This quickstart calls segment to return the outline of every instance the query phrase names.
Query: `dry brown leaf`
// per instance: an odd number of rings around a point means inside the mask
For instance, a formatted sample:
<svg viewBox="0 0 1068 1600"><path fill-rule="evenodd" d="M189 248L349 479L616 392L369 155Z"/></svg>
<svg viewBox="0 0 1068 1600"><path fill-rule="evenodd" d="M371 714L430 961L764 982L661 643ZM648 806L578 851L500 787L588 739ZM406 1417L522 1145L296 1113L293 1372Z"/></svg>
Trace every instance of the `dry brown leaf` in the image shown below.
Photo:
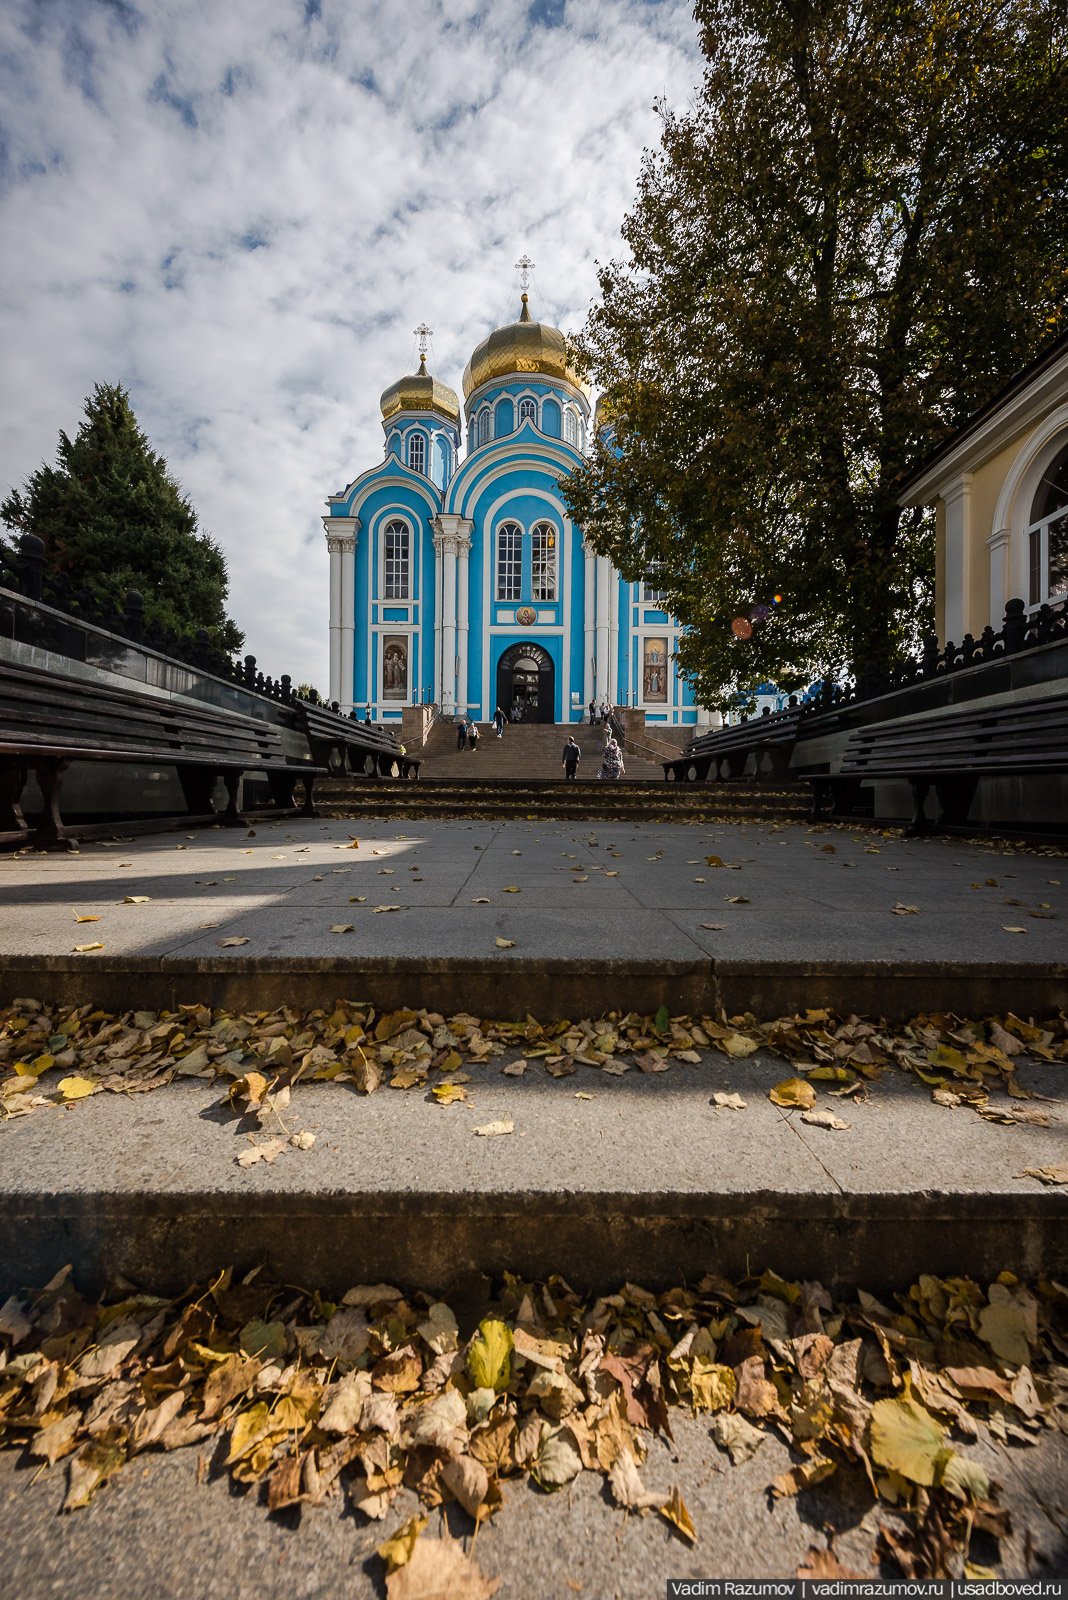
<svg viewBox="0 0 1068 1600"><path fill-rule="evenodd" d="M512 1134L514 1130L514 1122L507 1120L497 1120L474 1129L474 1135L482 1137L493 1137Z"/></svg>
<svg viewBox="0 0 1068 1600"><path fill-rule="evenodd" d="M387 1600L490 1600L500 1586L502 1579L486 1579L474 1562L463 1554L462 1544L446 1536L440 1540L416 1539L407 1562L385 1577Z"/></svg>
<svg viewBox="0 0 1068 1600"><path fill-rule="evenodd" d="M697 1542L697 1534L689 1514L682 1499L677 1485L672 1488L671 1493L666 1503L659 1507L660 1514L675 1527L678 1532L692 1545Z"/></svg>
<svg viewBox="0 0 1068 1600"><path fill-rule="evenodd" d="M1026 1169L1015 1175L1016 1178L1030 1176L1047 1185L1061 1185L1068 1184L1068 1163L1062 1163L1043 1167Z"/></svg>
<svg viewBox="0 0 1068 1600"><path fill-rule="evenodd" d="M805 1080L797 1077L793 1077L782 1081L774 1086L769 1092L769 1099L778 1106L791 1108L798 1107L808 1109L815 1105L816 1092L812 1085Z"/></svg>
<svg viewBox="0 0 1068 1600"><path fill-rule="evenodd" d="M223 948L241 946L246 944L251 941L248 936L228 936L220 939L216 941L218 947Z"/></svg>
<svg viewBox="0 0 1068 1600"><path fill-rule="evenodd" d="M806 1110L801 1112L800 1120L807 1124L835 1130L846 1130L850 1128L851 1124L839 1118L829 1111L821 1110Z"/></svg>

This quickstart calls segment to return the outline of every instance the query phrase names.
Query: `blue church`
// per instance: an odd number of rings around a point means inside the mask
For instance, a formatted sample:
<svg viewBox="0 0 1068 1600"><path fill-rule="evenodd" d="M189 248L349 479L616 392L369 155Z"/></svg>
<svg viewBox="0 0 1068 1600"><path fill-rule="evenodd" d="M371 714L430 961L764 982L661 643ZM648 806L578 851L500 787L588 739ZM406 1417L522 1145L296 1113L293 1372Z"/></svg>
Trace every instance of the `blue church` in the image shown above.
<svg viewBox="0 0 1068 1600"><path fill-rule="evenodd" d="M644 708L647 724L692 725L699 719L691 690L674 669L677 626L664 610L656 582L627 583L607 560L591 551L568 516L558 484L582 459L593 422L588 388L568 364L566 342L560 329L532 320L525 291L518 321L491 332L475 349L463 375L465 452L458 395L426 370L425 338L418 371L391 384L381 396L385 457L329 500L324 523L330 557L330 699L382 723L400 719L404 705L436 702L443 714L490 720L497 706L523 721L579 722L592 701Z"/></svg>

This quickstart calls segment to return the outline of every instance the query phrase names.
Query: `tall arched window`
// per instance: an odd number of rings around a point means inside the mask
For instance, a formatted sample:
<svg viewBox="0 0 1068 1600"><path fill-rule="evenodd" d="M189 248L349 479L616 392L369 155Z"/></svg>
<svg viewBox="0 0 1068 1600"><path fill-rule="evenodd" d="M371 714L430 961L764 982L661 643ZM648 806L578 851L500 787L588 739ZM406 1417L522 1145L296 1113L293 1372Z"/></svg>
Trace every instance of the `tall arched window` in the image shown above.
<svg viewBox="0 0 1068 1600"><path fill-rule="evenodd" d="M1057 602L1068 596L1068 447L1064 447L1054 459L1044 474L1032 504L1028 541L1029 569L1029 603L1033 606L1049 601Z"/></svg>
<svg viewBox="0 0 1068 1600"><path fill-rule="evenodd" d="M537 425L537 410L536 403L531 397L525 397L520 400L518 411L519 424L522 425L525 421Z"/></svg>
<svg viewBox="0 0 1068 1600"><path fill-rule="evenodd" d="M502 601L520 601L522 592L522 531L518 524L506 521L499 527L497 537L497 600Z"/></svg>
<svg viewBox="0 0 1068 1600"><path fill-rule="evenodd" d="M405 600L409 598L410 568L410 530L407 524L398 519L387 523L384 535L384 575L383 598Z"/></svg>
<svg viewBox="0 0 1068 1600"><path fill-rule="evenodd" d="M424 435L420 433L413 433L410 437L408 443L408 465L409 469L420 474L425 474L426 466L426 443Z"/></svg>
<svg viewBox="0 0 1068 1600"><path fill-rule="evenodd" d="M565 413L565 437L568 444L577 449L579 439L578 420L574 411L569 408Z"/></svg>
<svg viewBox="0 0 1068 1600"><path fill-rule="evenodd" d="M665 598L665 591L660 585L659 575L663 570L663 562L658 561L651 564L642 584L642 601L647 604L661 606Z"/></svg>
<svg viewBox="0 0 1068 1600"><path fill-rule="evenodd" d="M481 446L489 443L491 438L492 415L489 409L485 408L480 412L478 420L478 444Z"/></svg>
<svg viewBox="0 0 1068 1600"><path fill-rule="evenodd" d="M555 601L557 597L557 531L551 523L539 523L534 527L532 535L532 598L536 601Z"/></svg>
<svg viewBox="0 0 1068 1600"><path fill-rule="evenodd" d="M495 438L501 438L511 434L514 430L514 420L513 405L510 400L504 399L498 403L495 409Z"/></svg>

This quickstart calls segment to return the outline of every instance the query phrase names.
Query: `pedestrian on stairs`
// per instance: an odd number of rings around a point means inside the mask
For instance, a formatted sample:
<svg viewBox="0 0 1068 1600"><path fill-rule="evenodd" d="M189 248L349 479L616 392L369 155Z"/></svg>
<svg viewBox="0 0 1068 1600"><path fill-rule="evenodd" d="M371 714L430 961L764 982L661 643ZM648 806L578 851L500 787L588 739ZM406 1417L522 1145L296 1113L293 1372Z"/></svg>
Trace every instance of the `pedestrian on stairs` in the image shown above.
<svg viewBox="0 0 1068 1600"><path fill-rule="evenodd" d="M497 738L502 739L506 719L504 713L499 705L495 709L493 723Z"/></svg>
<svg viewBox="0 0 1068 1600"><path fill-rule="evenodd" d="M592 698L589 704L589 722L590 726L594 726L596 722L596 701Z"/></svg>
<svg viewBox="0 0 1068 1600"><path fill-rule="evenodd" d="M465 747L467 738L466 719L461 717L457 722L457 740L456 747L457 751L463 751Z"/></svg>
<svg viewBox="0 0 1068 1600"><path fill-rule="evenodd" d="M565 780L574 781L577 777L577 765L581 758L581 749L573 735L569 735L562 752L562 764L565 774Z"/></svg>
<svg viewBox="0 0 1068 1600"><path fill-rule="evenodd" d="M608 781L618 781L625 773L622 751L614 738L610 738L605 747L598 779Z"/></svg>
<svg viewBox="0 0 1068 1600"><path fill-rule="evenodd" d="M476 723L469 721L467 725L468 743L469 750L476 751L478 747L479 731Z"/></svg>

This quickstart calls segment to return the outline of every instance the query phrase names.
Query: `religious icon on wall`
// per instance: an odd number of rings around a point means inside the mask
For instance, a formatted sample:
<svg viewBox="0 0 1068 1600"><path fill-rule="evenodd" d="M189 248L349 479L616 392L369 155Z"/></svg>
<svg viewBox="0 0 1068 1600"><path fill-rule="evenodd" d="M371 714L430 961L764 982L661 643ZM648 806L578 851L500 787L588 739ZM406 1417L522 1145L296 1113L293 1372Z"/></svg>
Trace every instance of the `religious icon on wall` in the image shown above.
<svg viewBox="0 0 1068 1600"><path fill-rule="evenodd" d="M408 636L383 636L383 700L408 700Z"/></svg>
<svg viewBox="0 0 1068 1600"><path fill-rule="evenodd" d="M663 637L652 637L648 636L644 638L643 659L643 698L646 703L667 703L667 639Z"/></svg>

